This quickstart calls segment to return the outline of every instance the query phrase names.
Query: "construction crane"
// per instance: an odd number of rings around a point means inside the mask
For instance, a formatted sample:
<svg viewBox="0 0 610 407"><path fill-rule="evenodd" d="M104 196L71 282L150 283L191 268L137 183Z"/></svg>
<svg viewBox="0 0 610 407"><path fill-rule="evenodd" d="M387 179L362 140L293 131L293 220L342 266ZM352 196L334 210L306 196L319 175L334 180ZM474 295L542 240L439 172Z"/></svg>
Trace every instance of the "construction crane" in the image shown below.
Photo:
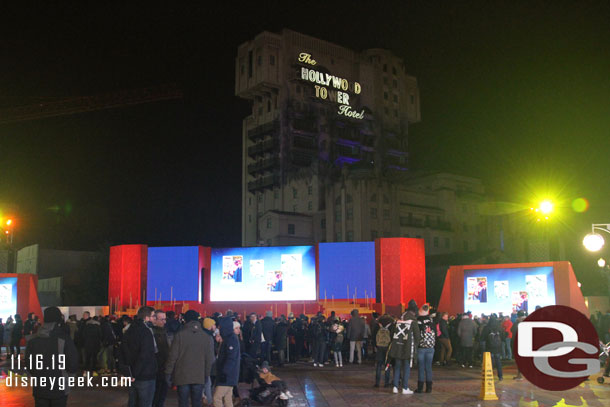
<svg viewBox="0 0 610 407"><path fill-rule="evenodd" d="M0 124L4 124L34 120L51 117L67 115L121 107L166 100L179 99L183 97L182 91L172 84L137 89L125 90L98 95L64 98L30 105L0 109Z"/></svg>

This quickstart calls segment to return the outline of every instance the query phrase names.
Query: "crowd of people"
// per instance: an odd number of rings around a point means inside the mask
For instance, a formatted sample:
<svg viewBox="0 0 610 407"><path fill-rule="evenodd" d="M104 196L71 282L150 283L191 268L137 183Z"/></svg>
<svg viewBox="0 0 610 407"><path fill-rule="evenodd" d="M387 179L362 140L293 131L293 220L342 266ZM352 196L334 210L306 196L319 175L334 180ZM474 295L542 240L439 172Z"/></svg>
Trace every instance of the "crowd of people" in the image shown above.
<svg viewBox="0 0 610 407"><path fill-rule="evenodd" d="M467 370L482 362L484 352L489 352L499 380L503 380L502 360L512 359L512 340L519 323L527 317L524 311L507 315L497 314L473 316L468 312L452 316L445 312L436 312L427 303L419 307L412 299L402 315L372 313L369 320L355 309L347 319L341 318L332 311L327 317L320 312L313 316L288 314L274 317L270 310L263 317L253 313L243 316L230 310L204 317L192 310L179 315L143 306L133 318L126 315L92 316L85 311L79 321L73 314L66 321L57 307L45 308L43 325L33 313L23 322L18 314L0 326L0 358L3 343L6 347L7 357L20 354L22 337L28 342L24 354L53 354L58 352L57 342L66 356L65 373L74 374L78 371L94 376L115 374L130 377L129 406L163 406L169 389L176 387L180 406L201 406L203 398L209 406L233 406L233 399L240 396L237 386L244 376L243 366L244 358L255 361L260 380L276 390L280 399L287 400L293 397L283 381L271 371L271 366L280 368L286 363L311 363L314 369L332 365L341 370L345 363L361 364L368 359L374 361L374 387L381 387L392 387L393 393L432 393L433 375L432 365L447 366L455 364ZM34 397L38 400L54 400L53 405L65 405L67 391L34 388ZM602 341L610 342L610 314L595 313L591 318ZM417 365L417 385L412 391L408 384L411 368ZM32 375L50 373L31 370ZM522 380L520 371L513 379ZM55 368L54 374L65 374Z"/></svg>

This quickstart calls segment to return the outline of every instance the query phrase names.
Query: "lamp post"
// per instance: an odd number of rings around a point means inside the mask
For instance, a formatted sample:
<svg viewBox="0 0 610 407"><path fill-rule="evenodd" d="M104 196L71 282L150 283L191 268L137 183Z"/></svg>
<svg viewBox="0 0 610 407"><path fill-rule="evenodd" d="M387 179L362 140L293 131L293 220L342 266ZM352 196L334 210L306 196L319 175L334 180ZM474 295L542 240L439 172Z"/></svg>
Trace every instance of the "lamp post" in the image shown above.
<svg viewBox="0 0 610 407"><path fill-rule="evenodd" d="M592 224L592 232L586 235L583 240L583 244L587 250L594 252L601 250L605 243L603 236L594 231L599 230L610 234L610 224Z"/></svg>

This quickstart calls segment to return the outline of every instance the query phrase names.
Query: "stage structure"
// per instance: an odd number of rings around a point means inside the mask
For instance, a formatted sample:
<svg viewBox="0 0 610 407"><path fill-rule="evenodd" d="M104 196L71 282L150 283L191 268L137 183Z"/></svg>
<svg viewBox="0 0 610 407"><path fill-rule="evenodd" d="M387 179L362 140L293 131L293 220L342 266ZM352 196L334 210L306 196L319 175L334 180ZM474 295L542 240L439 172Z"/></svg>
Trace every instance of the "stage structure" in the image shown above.
<svg viewBox="0 0 610 407"><path fill-rule="evenodd" d="M537 306L543 307L549 305L564 305L574 308L589 317L589 312L570 263L566 261L556 262L524 263L459 266L450 267L446 276L439 304L438 311L446 311L453 315L469 311L476 315L502 312L505 316L520 311L533 312Z"/></svg>
<svg viewBox="0 0 610 407"><path fill-rule="evenodd" d="M29 313L33 312L42 319L42 313L37 292L37 276L32 274L27 274L0 274L0 317L5 323L9 315L14 316L16 313L20 315L25 322Z"/></svg>
<svg viewBox="0 0 610 407"><path fill-rule="evenodd" d="M182 247L149 247L145 245L124 245L112 247L110 251L109 308L122 312L135 309L144 303L180 312L188 308L208 313L230 309L239 312L263 312L270 309L276 314L289 312L311 314L321 310L336 310L343 313L358 307L363 312L390 310L397 313L412 297L420 304L425 303L425 256L423 239L382 238L372 242L322 243L313 246L287 246L231 248L214 248L198 246Z"/></svg>

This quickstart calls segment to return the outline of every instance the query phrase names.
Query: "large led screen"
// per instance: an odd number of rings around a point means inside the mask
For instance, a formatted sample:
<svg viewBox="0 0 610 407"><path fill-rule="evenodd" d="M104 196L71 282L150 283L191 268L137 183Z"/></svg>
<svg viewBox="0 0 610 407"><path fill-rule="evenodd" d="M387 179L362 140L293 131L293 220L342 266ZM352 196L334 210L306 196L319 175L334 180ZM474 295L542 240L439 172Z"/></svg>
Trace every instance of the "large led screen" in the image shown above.
<svg viewBox="0 0 610 407"><path fill-rule="evenodd" d="M0 317L5 323L9 316L14 316L17 312L17 278L13 277L7 277L5 278L0 278Z"/></svg>
<svg viewBox="0 0 610 407"><path fill-rule="evenodd" d="M513 268L468 270L464 270L464 288L465 310L477 315L503 312L505 316L522 310L532 313L538 305L542 306L555 305L555 289L553 273L553 267L530 267L528 268Z"/></svg>
<svg viewBox="0 0 610 407"><path fill-rule="evenodd" d="M375 299L375 242L346 242L344 243L321 243L318 250L319 278L319 298L323 299L326 294L326 299L346 299L349 288L349 298L353 298L354 294L359 298L365 298L365 294L369 298Z"/></svg>
<svg viewBox="0 0 610 407"><path fill-rule="evenodd" d="M188 247L154 247L148 248L147 273L147 289L146 296L148 301L153 301L158 300L160 296L162 301L170 301L170 295L174 300L181 301L195 301L199 300L199 292L200 288L199 279L199 246L190 246Z"/></svg>
<svg viewBox="0 0 610 407"><path fill-rule="evenodd" d="M211 301L293 301L316 300L315 250L313 246L288 246L284 247L261 247L212 249L211 272L211 288L210 297Z"/></svg>

